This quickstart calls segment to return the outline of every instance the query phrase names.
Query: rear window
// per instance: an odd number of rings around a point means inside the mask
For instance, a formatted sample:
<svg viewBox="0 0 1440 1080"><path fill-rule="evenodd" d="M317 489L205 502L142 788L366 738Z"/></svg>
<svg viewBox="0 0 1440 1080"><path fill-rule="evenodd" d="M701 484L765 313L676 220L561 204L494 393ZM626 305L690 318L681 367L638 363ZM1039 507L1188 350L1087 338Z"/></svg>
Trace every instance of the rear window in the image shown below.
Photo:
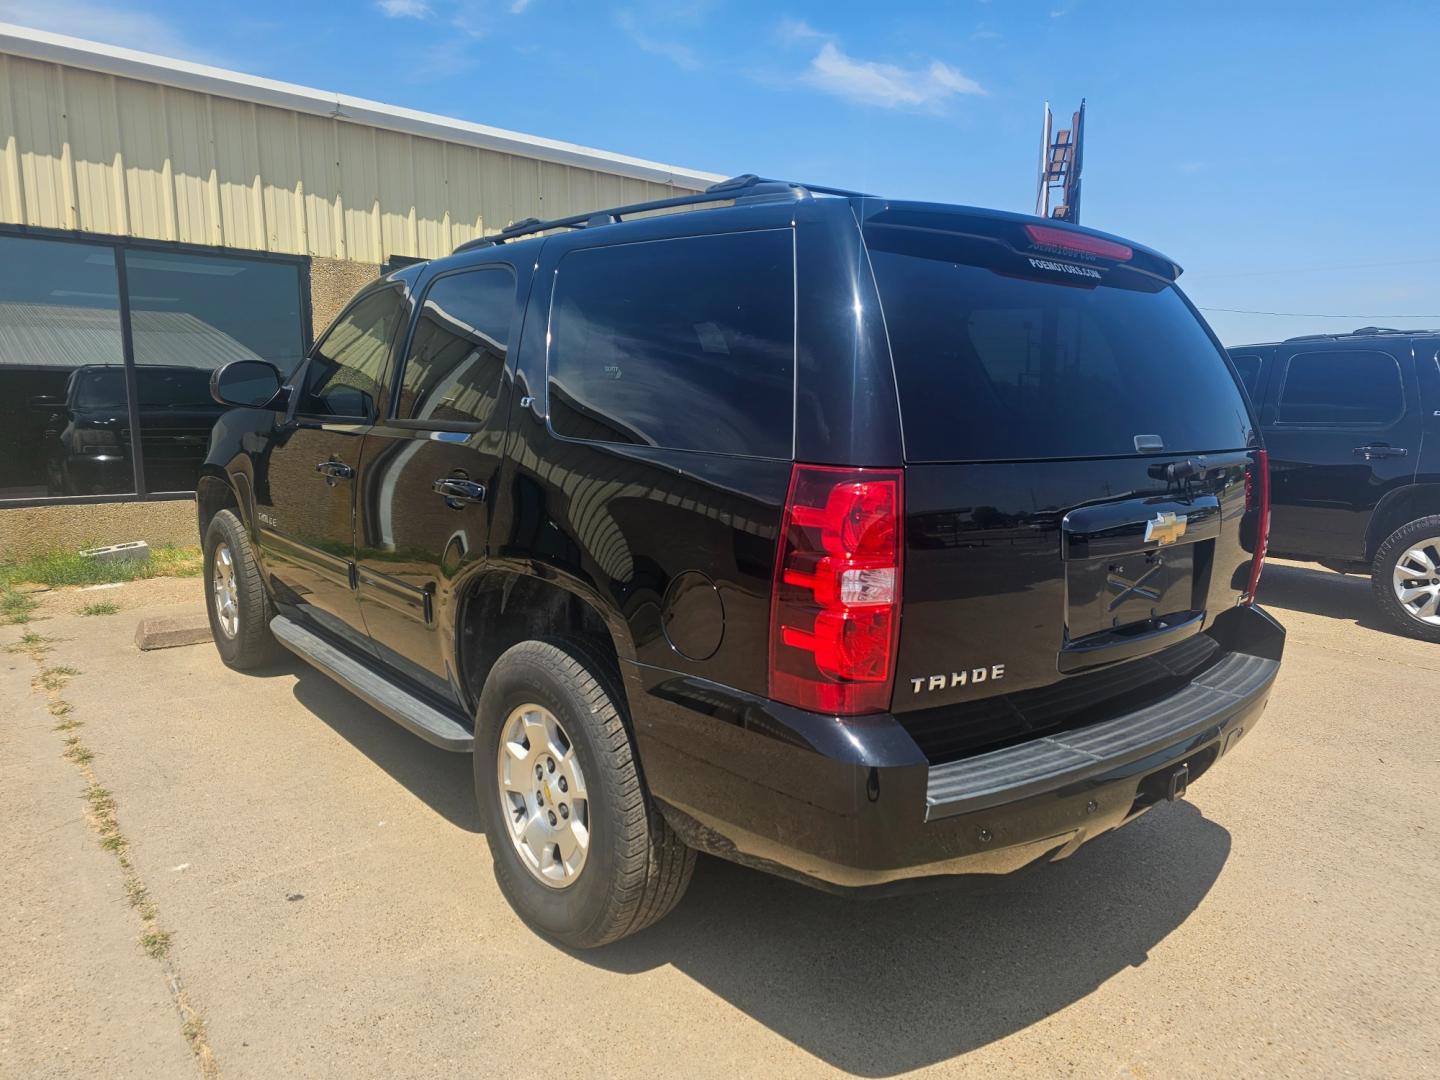
<svg viewBox="0 0 1440 1080"><path fill-rule="evenodd" d="M969 461L1133 455L1140 436L1158 436L1166 452L1200 452L1244 447L1250 435L1247 407L1222 354L1173 286L1131 270L1060 266L1050 260L1027 260L1037 271L1020 271L1013 257L994 269L981 264L986 246L956 235L879 226L866 232L894 359L901 403L906 459L913 461Z"/></svg>
<svg viewBox="0 0 1440 1080"><path fill-rule="evenodd" d="M788 229L672 239L576 250L560 261L554 290L548 363L550 424L555 433L568 438L760 457L789 458L793 441L794 299L792 240Z"/></svg>

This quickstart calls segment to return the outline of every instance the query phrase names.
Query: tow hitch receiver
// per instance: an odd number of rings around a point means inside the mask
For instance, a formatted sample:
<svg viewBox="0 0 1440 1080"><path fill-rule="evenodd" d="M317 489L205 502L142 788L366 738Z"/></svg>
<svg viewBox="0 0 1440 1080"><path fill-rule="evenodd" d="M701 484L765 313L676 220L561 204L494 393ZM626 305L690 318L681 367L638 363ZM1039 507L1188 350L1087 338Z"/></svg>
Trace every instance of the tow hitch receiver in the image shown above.
<svg viewBox="0 0 1440 1080"><path fill-rule="evenodd" d="M1176 801L1184 798L1188 787L1190 773L1188 763L1183 763L1172 771L1169 777L1166 798L1170 801Z"/></svg>

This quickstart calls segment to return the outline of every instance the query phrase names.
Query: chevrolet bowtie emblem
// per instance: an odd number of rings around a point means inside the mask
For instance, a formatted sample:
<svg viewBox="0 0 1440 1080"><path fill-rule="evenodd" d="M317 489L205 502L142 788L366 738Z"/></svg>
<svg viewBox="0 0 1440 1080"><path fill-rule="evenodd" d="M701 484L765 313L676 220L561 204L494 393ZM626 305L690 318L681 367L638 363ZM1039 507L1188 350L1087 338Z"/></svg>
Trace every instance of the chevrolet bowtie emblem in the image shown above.
<svg viewBox="0 0 1440 1080"><path fill-rule="evenodd" d="M1174 543L1186 532L1188 521L1187 516L1169 512L1157 512L1156 516L1146 522L1145 542L1155 541L1161 547Z"/></svg>

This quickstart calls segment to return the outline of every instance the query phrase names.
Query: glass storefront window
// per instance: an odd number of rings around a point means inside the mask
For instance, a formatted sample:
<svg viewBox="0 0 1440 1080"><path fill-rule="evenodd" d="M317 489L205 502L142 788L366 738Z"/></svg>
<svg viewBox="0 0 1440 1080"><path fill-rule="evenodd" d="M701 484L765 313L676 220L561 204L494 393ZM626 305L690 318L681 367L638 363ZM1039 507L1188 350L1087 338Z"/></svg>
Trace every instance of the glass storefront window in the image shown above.
<svg viewBox="0 0 1440 1080"><path fill-rule="evenodd" d="M124 254L134 344L144 480L148 492L191 491L208 450L211 429L224 409L209 397L209 379L213 369L237 359L265 359L287 374L295 368L303 353L298 266L292 263L131 249Z"/></svg>
<svg viewBox="0 0 1440 1080"><path fill-rule="evenodd" d="M265 359L288 375L304 353L302 267L298 262L172 251L119 245L0 234L0 500L193 491L220 408L208 395L212 370L234 359ZM133 383L127 373L122 336L122 303L116 256L123 257L134 361ZM139 486L132 456L131 419L138 414L143 486ZM128 388L136 393L133 411Z"/></svg>
<svg viewBox="0 0 1440 1080"><path fill-rule="evenodd" d="M0 499L134 493L117 275L112 246L0 236Z"/></svg>

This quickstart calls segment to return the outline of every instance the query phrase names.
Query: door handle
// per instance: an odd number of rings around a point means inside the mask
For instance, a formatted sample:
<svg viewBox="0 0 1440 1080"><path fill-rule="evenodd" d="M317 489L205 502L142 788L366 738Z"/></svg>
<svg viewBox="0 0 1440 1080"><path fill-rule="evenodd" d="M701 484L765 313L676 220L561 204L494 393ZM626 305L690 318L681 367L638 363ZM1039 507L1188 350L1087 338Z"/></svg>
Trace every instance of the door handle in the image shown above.
<svg viewBox="0 0 1440 1080"><path fill-rule="evenodd" d="M1395 457L1405 457L1408 453L1407 448L1395 447L1381 443L1376 443L1354 448L1353 453L1367 460L1371 460Z"/></svg>
<svg viewBox="0 0 1440 1080"><path fill-rule="evenodd" d="M354 471L352 467L340 461L328 460L316 464L316 471L330 479L349 479L353 477Z"/></svg>
<svg viewBox="0 0 1440 1080"><path fill-rule="evenodd" d="M443 477L434 481L432 487L434 492L443 496L447 505L453 509L458 509L467 504L477 504L485 501L487 492L483 484L460 477Z"/></svg>

